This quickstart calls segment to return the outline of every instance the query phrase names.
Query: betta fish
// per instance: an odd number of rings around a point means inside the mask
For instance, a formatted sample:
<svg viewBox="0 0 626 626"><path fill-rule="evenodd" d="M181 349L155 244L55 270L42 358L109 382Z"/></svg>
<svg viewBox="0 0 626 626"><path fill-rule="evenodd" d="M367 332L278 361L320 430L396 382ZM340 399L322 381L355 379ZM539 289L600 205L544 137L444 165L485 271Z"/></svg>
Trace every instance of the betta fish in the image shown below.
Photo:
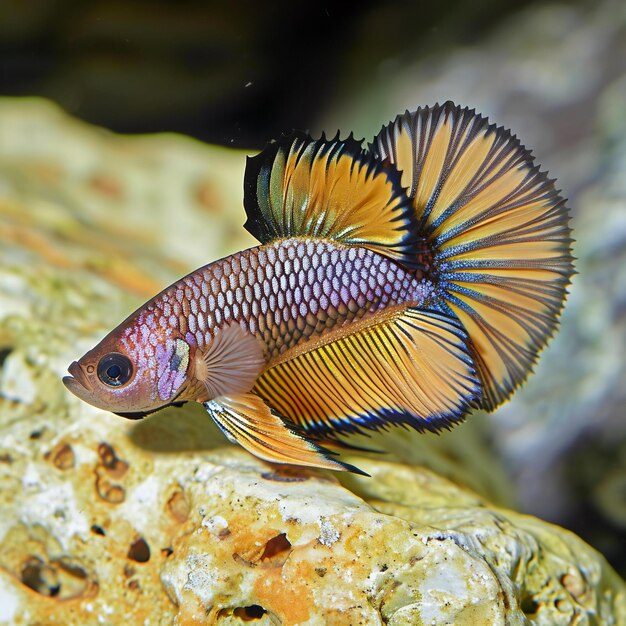
<svg viewBox="0 0 626 626"><path fill-rule="evenodd" d="M403 424L419 431L448 429L474 409L495 410L527 378L542 348L555 330L573 270L567 208L554 184L516 137L475 112L448 102L399 115L365 148L353 137L315 140L300 131L285 135L247 161L244 182L245 226L261 244L209 264L179 280L139 308L78 361L72 363L64 383L80 400L128 418L139 418L171 405L189 401L200 402L228 438L266 461L360 472L343 461L329 448L352 447L342 437Z"/></svg>

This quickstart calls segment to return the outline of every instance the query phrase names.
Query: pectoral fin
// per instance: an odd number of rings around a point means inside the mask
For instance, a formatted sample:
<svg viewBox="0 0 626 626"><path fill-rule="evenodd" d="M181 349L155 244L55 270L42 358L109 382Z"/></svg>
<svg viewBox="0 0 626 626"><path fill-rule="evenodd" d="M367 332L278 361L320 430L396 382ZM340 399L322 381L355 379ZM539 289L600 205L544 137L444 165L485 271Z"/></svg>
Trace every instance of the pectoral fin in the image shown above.
<svg viewBox="0 0 626 626"><path fill-rule="evenodd" d="M249 332L245 330L237 323L231 323L218 330L213 339L205 349L196 351L194 366L195 377L204 385L205 392L200 395L198 400L203 401L229 393L234 394L246 393L251 389L258 375L262 370L265 364L262 347L259 341Z"/></svg>
<svg viewBox="0 0 626 626"><path fill-rule="evenodd" d="M333 453L312 441L303 434L294 426L290 425L256 395L251 393L232 396L221 396L203 404L213 419L231 442L239 444L254 455L271 462L317 467L335 470L349 471L364 475L365 473L353 466L330 457Z"/></svg>

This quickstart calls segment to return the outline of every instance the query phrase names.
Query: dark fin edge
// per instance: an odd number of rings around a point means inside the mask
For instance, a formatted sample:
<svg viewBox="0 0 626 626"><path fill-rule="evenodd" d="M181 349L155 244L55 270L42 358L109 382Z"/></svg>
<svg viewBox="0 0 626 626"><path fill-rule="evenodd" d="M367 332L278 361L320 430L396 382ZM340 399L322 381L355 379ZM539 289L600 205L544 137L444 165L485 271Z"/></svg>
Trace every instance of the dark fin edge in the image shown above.
<svg viewBox="0 0 626 626"><path fill-rule="evenodd" d="M436 103L432 106L418 107L413 113L407 109L381 128L367 148L369 152L382 161L393 165L386 154L382 153L377 144L378 137L392 138L392 130L396 127L408 125L413 119L436 112L438 122L441 116L466 116L475 120L472 136L479 132L499 134L501 145L511 143L510 153L517 151L517 163L526 165L536 178L538 184L545 188L546 202L552 204L554 210L560 206L562 220L563 236L561 240L563 257L566 261L560 273L564 278L563 287L563 297L558 307L550 307L550 312L553 316L549 329L540 344L532 345L534 355L531 361L526 364L526 370L522 376L512 381L512 385L505 386L495 385L496 393L487 385L483 385L483 399L476 407L489 412L493 411L509 399L512 395L528 378L534 370L540 354L550 341L559 327L560 317L566 302L572 277L577 273L574 267L575 258L572 253L572 230L570 224L572 217L565 198L561 194L561 190L556 188L556 178L550 178L548 170L541 170L532 153L511 130L495 123L489 123L488 117L476 112L476 108L462 107L449 100L442 104ZM428 206L419 220L421 234L428 239L443 215L428 229L423 228L430 210ZM443 296L438 305L441 311L449 315L454 315ZM446 291L446 272L442 274L438 287ZM437 261L437 250L434 242L430 242L433 256ZM469 343L477 362L481 360L479 355L473 350L471 336ZM382 142L387 152L390 146L383 138ZM437 191L433 194L435 198L444 183L440 182ZM407 189L407 195L411 195L415 190ZM443 428L450 428L454 421Z"/></svg>
<svg viewBox="0 0 626 626"><path fill-rule="evenodd" d="M317 449L317 452L329 460L339 464L345 468L349 472L367 477L372 476L355 466L345 462L338 458L339 453L329 449L326 446L327 443L331 445L335 442L331 439L327 441L323 438L319 438L307 432L299 425L294 423L270 407L271 411L280 417L285 426L300 437L306 440ZM340 442L338 447L358 451L365 451L366 449L359 448L355 446L343 445L343 442Z"/></svg>
<svg viewBox="0 0 626 626"><path fill-rule="evenodd" d="M391 185L392 192L390 199L400 199L402 212L396 217L394 221L402 221L406 232L404 239L396 248L402 252L402 264L415 269L422 267L414 257L419 240L417 224L410 198L401 184L401 174L394 166L384 162L371 153L362 148L363 140L356 140L352 133L345 139L341 139L339 131L332 139L327 139L324 132L318 140L301 131L294 130L290 133L284 134L277 140L270 141L261 152L254 156L246 158L246 166L244 176L244 207L247 217L244 228L261 243L265 244L286 236L268 223L259 206L257 196L258 182L265 168L265 176L270 174L277 155L281 149L288 154L294 144L299 141L298 152L302 153L305 147L312 143L316 144L315 155L324 155L330 151L353 158L354 163L353 167L365 168L367 174L370 178L383 174Z"/></svg>

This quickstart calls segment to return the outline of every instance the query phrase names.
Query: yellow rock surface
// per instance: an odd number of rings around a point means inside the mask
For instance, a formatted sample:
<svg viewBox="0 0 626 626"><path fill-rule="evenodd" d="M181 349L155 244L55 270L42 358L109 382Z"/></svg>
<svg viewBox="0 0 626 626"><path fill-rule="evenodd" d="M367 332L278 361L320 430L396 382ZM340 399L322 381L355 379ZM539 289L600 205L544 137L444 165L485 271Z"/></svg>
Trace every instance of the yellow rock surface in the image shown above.
<svg viewBox="0 0 626 626"><path fill-rule="evenodd" d="M626 587L598 553L567 531L490 503L490 499L422 466L356 456L347 459L372 474L372 479L268 465L227 444L200 406L166 410L136 424L87 406L67 393L60 381L67 365L148 296L189 269L252 243L243 233L241 199L242 155L175 136L120 138L76 122L43 101L0 101L0 544L0 624L159 624L349 624L626 624ZM466 482L486 494L502 493L497 481L482 479L466 455L445 473L460 474L464 457ZM484 466L483 474L497 473L497 464L482 458Z"/></svg>

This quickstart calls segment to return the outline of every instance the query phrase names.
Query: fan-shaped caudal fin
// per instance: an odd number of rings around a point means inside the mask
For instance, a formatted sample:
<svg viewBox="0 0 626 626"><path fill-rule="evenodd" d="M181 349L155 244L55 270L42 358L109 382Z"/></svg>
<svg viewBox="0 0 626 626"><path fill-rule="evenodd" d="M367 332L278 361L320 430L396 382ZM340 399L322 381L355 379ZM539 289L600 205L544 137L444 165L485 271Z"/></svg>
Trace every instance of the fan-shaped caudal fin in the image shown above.
<svg viewBox="0 0 626 626"><path fill-rule="evenodd" d="M244 203L248 218L244 227L263 244L275 239L293 237L309 237L331 239L349 245L362 245L410 265L415 265L416 225L410 201L401 187L399 173L361 150L360 144L351 137L346 140L313 140L303 133L293 133L269 145L258 155L247 160L244 185Z"/></svg>
<svg viewBox="0 0 626 626"><path fill-rule="evenodd" d="M409 425L418 430L439 430L461 420L476 404L480 391L473 364L467 350L467 336L455 319L438 312L410 308L392 311L355 322L347 332L342 330L284 353L283 358L260 375L254 389L265 401L306 432L322 438L383 428L398 423Z"/></svg>
<svg viewBox="0 0 626 626"><path fill-rule="evenodd" d="M252 393L229 396L222 396L203 403L205 408L230 441L239 444L254 455L271 462L347 471L367 475L356 467L333 458L333 453L313 441L303 433L296 426L287 424L284 419L264 403L262 399Z"/></svg>
<svg viewBox="0 0 626 626"><path fill-rule="evenodd" d="M402 173L402 183L409 191L422 235L426 237L433 259L433 276L438 281L442 295L442 309L453 312L467 330L483 389L482 407L490 411L507 398L528 375L540 351L555 329L573 270L567 209L553 183L534 163L531 155L510 132L492 124L472 110L448 103L404 114L382 129L370 147L376 156L396 166Z"/></svg>

